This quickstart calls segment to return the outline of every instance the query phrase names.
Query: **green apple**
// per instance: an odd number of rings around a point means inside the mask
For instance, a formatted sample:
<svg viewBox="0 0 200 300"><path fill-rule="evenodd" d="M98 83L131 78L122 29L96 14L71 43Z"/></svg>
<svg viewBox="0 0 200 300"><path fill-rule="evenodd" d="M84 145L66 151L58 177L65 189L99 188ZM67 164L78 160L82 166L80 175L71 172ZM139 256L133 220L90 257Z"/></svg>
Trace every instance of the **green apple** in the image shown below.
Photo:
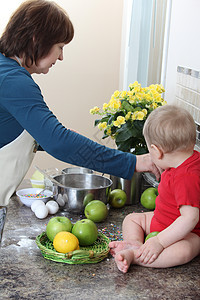
<svg viewBox="0 0 200 300"><path fill-rule="evenodd" d="M108 209L107 207L102 201L98 200L94 200L90 202L86 205L86 206L84 211L86 218L92 220L94 222L100 222L106 219L106 218L108 214Z"/></svg>
<svg viewBox="0 0 200 300"><path fill-rule="evenodd" d="M146 236L145 241L145 242L150 238L155 236L160 232L157 231L155 231L150 233Z"/></svg>
<svg viewBox="0 0 200 300"><path fill-rule="evenodd" d="M94 200L94 195L92 193L88 193L84 198L83 201L83 205L84 207L90 202L93 200Z"/></svg>
<svg viewBox="0 0 200 300"><path fill-rule="evenodd" d="M125 192L123 190L119 189L115 189L111 191L109 195L109 202L112 207L117 208L121 208L125 205L127 200L127 196Z"/></svg>
<svg viewBox="0 0 200 300"><path fill-rule="evenodd" d="M98 236L98 232L96 224L91 220L87 219L84 219L77 221L74 225L72 229L72 234L73 234L78 238L80 246L88 246L94 243L96 240Z"/></svg>
<svg viewBox="0 0 200 300"><path fill-rule="evenodd" d="M46 230L47 237L48 237L50 241L54 241L53 240L56 234L62 231L66 231L71 232L72 226L71 221L66 217L62 216L58 216L50 219L47 225Z"/></svg>
<svg viewBox="0 0 200 300"><path fill-rule="evenodd" d="M153 210L155 209L155 202L156 198L158 195L158 190L156 188L152 187L147 189L142 193L140 201L143 206L144 207L148 209Z"/></svg>

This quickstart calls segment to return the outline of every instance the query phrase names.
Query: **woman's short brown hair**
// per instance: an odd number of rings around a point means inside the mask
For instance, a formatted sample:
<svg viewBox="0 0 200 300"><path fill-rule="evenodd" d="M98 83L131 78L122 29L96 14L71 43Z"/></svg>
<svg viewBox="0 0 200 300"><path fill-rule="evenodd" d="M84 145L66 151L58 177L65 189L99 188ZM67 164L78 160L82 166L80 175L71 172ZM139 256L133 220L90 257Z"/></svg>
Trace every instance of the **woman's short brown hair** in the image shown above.
<svg viewBox="0 0 200 300"><path fill-rule="evenodd" d="M151 112L144 124L143 133L146 141L149 145L153 144L157 146L162 148L165 153L169 153L175 151L184 151L190 149L195 146L196 138L196 125L192 117L188 111L181 107L174 105L165 105L158 108Z"/></svg>
<svg viewBox="0 0 200 300"><path fill-rule="evenodd" d="M16 55L18 56L25 55L25 64L29 67L35 62L37 65L37 60L47 55L54 44L61 43L67 44L73 39L74 33L73 26L66 12L53 1L39 0L30 0L21 4L19 8L14 13L10 19L0 40L0 52L4 53L4 55L10 57Z"/></svg>

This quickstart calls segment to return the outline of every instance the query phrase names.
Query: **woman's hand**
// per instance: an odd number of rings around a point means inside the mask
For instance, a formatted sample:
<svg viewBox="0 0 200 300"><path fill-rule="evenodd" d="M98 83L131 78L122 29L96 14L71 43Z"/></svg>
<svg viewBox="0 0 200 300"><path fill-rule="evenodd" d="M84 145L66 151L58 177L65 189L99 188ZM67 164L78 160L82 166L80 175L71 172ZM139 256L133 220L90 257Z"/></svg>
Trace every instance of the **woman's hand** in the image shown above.
<svg viewBox="0 0 200 300"><path fill-rule="evenodd" d="M140 262L146 264L150 264L154 262L162 251L164 250L164 248L159 241L157 236L156 236L148 239L138 250L135 256Z"/></svg>
<svg viewBox="0 0 200 300"><path fill-rule="evenodd" d="M149 172L153 173L156 177L157 181L161 180L160 179L160 176L163 170L158 168L152 161L150 154L145 154L141 155L136 155L136 166L135 171L138 172Z"/></svg>

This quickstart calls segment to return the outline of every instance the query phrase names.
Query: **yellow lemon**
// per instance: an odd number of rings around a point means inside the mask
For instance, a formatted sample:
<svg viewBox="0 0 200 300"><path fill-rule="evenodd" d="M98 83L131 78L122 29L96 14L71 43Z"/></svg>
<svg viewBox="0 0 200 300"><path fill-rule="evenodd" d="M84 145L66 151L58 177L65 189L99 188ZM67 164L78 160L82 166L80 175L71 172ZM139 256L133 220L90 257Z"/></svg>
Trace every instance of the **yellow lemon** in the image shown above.
<svg viewBox="0 0 200 300"><path fill-rule="evenodd" d="M69 232L64 231L57 233L53 241L53 245L56 251L62 253L67 253L71 251L78 250L79 248L79 241L77 237L71 233Z"/></svg>

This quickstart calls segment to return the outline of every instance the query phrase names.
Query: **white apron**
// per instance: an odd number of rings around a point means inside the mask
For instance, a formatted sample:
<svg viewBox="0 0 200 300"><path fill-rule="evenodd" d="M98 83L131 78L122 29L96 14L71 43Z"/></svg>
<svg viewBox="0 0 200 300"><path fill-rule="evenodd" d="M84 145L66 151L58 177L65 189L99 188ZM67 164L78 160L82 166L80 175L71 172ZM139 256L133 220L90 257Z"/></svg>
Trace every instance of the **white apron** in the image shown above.
<svg viewBox="0 0 200 300"><path fill-rule="evenodd" d="M32 162L35 153L37 149L37 143L29 133L25 129L15 140L0 149L0 206L8 206L10 198L23 179L29 168Z"/></svg>

